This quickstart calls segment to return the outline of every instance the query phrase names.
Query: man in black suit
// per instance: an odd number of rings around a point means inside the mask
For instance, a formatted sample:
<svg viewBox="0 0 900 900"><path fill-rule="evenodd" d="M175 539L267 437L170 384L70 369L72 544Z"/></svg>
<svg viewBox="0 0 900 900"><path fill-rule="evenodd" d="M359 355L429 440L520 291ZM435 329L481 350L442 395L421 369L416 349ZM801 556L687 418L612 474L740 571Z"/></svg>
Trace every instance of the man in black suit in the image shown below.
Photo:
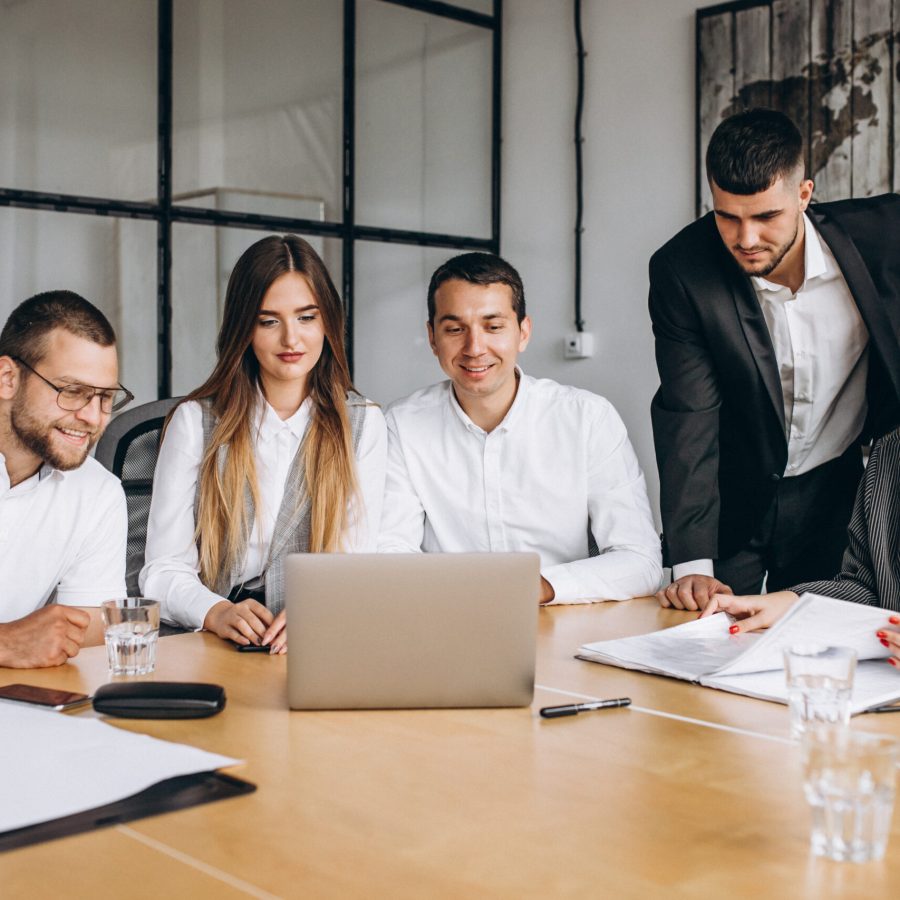
<svg viewBox="0 0 900 900"><path fill-rule="evenodd" d="M833 575L839 568L861 463L860 443L897 425L900 393L900 195L890 195L809 206L814 183L804 177L802 137L790 118L771 110L755 109L728 118L714 131L707 152L707 173L713 197L713 211L684 229L653 255L650 264L650 306L661 385L651 407L660 480L665 562L673 567L673 583L658 594L662 606L703 609L715 593L758 594L765 578L768 591Z"/></svg>

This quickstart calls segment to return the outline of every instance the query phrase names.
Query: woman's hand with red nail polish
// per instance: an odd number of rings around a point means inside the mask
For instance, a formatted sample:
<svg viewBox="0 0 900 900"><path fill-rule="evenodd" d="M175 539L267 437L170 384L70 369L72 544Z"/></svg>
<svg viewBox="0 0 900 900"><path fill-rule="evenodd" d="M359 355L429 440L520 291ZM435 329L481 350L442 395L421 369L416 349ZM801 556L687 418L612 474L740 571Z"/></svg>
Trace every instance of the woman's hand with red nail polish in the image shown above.
<svg viewBox="0 0 900 900"><path fill-rule="evenodd" d="M893 629L887 628L883 630L876 632L876 637L879 639L883 646L891 651L892 655L888 660L894 666L900 667L900 632ZM900 621L900 617L895 616L891 616L889 622L893 624Z"/></svg>
<svg viewBox="0 0 900 900"><path fill-rule="evenodd" d="M739 620L728 629L730 634L744 633L772 626L798 599L798 595L788 590L765 595L734 596L723 594L717 595L712 599L719 610L730 614Z"/></svg>

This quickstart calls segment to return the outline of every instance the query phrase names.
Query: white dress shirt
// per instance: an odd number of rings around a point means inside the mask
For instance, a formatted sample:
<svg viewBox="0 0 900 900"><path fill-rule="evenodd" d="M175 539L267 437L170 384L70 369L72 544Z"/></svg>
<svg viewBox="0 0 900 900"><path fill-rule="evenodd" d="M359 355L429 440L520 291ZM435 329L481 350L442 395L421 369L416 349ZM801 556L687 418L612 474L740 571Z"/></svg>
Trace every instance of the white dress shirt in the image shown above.
<svg viewBox="0 0 900 900"><path fill-rule="evenodd" d="M601 599L623 599L655 592L661 577L660 543L652 519L644 479L620 417L608 401L587 391L525 376L521 372L515 401L503 421L489 434L472 422L459 405L448 381L421 390L388 408L388 468L379 551L388 552L536 551L541 556L541 573L554 588L556 603L575 603ZM589 559L588 522L601 555Z"/></svg>
<svg viewBox="0 0 900 900"><path fill-rule="evenodd" d="M202 584L199 578L199 554L194 538L195 525L194 502L203 450L202 409L198 402L181 403L171 419L161 447L154 478L144 566L139 577L143 594L161 600L163 618L183 626L200 629L211 606L224 599ZM308 398L293 416L283 421L262 397L255 432L255 460L260 498L239 580L243 584L259 576L265 566L284 487L293 460L300 445L310 416L311 402ZM348 552L375 552L383 495L386 449L386 431L382 411L372 404L366 408L356 460L356 468L362 503L354 502L350 511L350 526L344 543Z"/></svg>
<svg viewBox="0 0 900 900"><path fill-rule="evenodd" d="M788 437L788 457L784 477L798 476L842 455L862 431L867 411L866 388L868 368L868 333L844 278L831 251L820 238L808 217L804 213L804 280L797 292L758 276L751 277L773 343L782 389L786 433ZM695 560L673 566L673 579L689 574L713 574L712 560Z"/></svg>
<svg viewBox="0 0 900 900"><path fill-rule="evenodd" d="M91 457L74 470L60 471L45 465L34 475L11 488L4 457L0 453L0 621L8 622L20 619L50 602L74 606L98 606L103 600L126 596L125 575L127 528L126 500L119 480Z"/></svg>

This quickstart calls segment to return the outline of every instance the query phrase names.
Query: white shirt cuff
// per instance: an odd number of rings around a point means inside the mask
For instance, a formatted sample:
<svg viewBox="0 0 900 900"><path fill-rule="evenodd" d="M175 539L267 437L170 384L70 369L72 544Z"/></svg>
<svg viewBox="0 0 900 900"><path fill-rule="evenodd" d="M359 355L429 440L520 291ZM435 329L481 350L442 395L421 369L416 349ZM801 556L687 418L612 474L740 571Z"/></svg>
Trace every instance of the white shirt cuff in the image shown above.
<svg viewBox="0 0 900 900"><path fill-rule="evenodd" d="M714 577L714 567L712 559L698 559L677 564L672 567L672 580L674 581L687 575L702 575Z"/></svg>

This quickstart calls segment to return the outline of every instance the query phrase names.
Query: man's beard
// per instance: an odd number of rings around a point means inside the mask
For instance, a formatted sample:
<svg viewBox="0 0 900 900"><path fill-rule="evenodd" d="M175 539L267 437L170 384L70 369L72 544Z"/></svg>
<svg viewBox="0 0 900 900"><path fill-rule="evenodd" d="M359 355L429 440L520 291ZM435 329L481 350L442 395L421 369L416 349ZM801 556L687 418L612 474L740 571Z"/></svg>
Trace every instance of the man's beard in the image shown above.
<svg viewBox="0 0 900 900"><path fill-rule="evenodd" d="M772 261L761 268L747 268L740 260L738 254L739 252L736 247L734 253L735 258L739 265L746 274L758 277L765 277L772 273L780 264L786 255L796 242L799 231L799 224L795 226L794 233L790 240L773 251Z"/></svg>
<svg viewBox="0 0 900 900"><path fill-rule="evenodd" d="M52 432L61 422L42 423L29 413L22 391L13 403L10 415L10 426L14 435L24 447L54 468L63 471L75 469L82 465L101 433L100 429L91 433L89 439L83 448L72 447L67 455L53 444ZM86 430L84 425L72 426L74 430Z"/></svg>

